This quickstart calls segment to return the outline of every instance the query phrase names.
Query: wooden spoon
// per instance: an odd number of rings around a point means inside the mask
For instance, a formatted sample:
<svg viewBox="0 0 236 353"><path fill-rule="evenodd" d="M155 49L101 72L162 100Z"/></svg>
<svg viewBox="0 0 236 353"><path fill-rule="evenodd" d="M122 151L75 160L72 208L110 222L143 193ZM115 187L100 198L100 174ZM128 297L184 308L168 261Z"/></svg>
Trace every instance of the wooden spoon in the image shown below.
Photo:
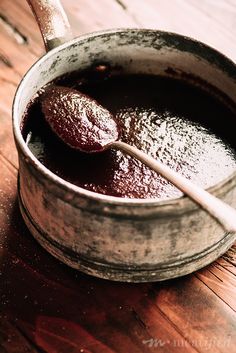
<svg viewBox="0 0 236 353"><path fill-rule="evenodd" d="M58 137L71 147L87 153L96 152L100 152L112 148L122 151L134 157L164 177L203 208L220 223L227 232L236 232L236 210L179 174L162 163L149 156L140 150L119 140L121 130L114 117L110 112L94 100L76 90L70 88L59 86L52 86L46 90L41 99L42 110L46 120Z"/></svg>

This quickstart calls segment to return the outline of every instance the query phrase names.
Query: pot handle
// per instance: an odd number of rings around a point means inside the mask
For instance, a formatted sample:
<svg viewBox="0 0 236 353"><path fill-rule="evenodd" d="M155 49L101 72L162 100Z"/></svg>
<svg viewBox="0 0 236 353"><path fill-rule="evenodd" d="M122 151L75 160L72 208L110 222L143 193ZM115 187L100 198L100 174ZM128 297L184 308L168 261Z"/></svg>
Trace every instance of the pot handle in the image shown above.
<svg viewBox="0 0 236 353"><path fill-rule="evenodd" d="M64 43L73 38L69 22L66 14L61 4L60 0L26 0L31 8L34 15L36 19L42 35L46 51L48 51Z"/></svg>

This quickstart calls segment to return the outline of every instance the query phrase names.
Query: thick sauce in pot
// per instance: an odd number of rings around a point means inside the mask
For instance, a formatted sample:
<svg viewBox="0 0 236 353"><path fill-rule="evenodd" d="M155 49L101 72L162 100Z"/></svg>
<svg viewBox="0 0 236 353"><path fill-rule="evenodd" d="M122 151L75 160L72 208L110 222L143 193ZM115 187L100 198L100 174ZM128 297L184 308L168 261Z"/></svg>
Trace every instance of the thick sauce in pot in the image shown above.
<svg viewBox="0 0 236 353"><path fill-rule="evenodd" d="M164 163L199 185L206 188L215 184L236 170L236 161L234 145L235 115L229 108L210 95L198 88L177 80L146 75L114 75L106 72L98 74L85 73L66 76L48 85L58 84L74 88L94 98L102 105L114 114L122 128L121 140L136 146ZM101 153L87 154L74 150L58 139L45 120L41 108L40 97L45 91L41 90L28 106L26 111L22 129L24 137L33 154L49 169L62 178L85 189L104 194L128 198L155 198L164 199L178 197L182 195L180 191L164 179L135 159L115 150L109 150Z"/></svg>

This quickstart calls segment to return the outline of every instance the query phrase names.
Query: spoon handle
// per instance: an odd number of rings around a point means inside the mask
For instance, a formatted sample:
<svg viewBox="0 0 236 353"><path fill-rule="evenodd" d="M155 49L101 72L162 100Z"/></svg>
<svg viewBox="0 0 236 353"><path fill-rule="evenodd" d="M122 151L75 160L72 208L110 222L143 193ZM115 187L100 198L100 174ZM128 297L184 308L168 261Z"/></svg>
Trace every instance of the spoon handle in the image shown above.
<svg viewBox="0 0 236 353"><path fill-rule="evenodd" d="M147 154L132 146L120 141L116 141L109 146L111 147L120 150L134 157L139 160L150 168L156 172L160 174L173 184L179 189L187 195L204 209L220 223L227 232L236 232L236 210L219 199L207 192L207 191L196 185L187 179L164 164L147 155Z"/></svg>

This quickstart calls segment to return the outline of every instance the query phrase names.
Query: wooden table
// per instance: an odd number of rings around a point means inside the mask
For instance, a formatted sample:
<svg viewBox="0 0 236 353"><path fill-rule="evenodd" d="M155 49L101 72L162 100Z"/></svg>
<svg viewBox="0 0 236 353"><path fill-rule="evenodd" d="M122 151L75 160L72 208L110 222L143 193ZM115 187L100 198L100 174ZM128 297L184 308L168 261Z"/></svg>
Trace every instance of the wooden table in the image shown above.
<svg viewBox="0 0 236 353"><path fill-rule="evenodd" d="M185 277L160 283L140 284L129 284L115 283L90 277L66 267L46 253L35 241L26 228L19 213L16 190L17 170L17 155L11 131L11 108L14 92L23 74L44 51L39 31L25 0L0 0L0 7L0 353L9 352L13 353L34 352L62 353L67 352L120 352L124 353L153 352L197 353L208 352L236 352L236 289L236 248L232 247L225 255L203 270ZM174 31L197 38L217 48L236 61L236 0L89 0L65 0L64 4L75 34L111 27L149 27Z"/></svg>

